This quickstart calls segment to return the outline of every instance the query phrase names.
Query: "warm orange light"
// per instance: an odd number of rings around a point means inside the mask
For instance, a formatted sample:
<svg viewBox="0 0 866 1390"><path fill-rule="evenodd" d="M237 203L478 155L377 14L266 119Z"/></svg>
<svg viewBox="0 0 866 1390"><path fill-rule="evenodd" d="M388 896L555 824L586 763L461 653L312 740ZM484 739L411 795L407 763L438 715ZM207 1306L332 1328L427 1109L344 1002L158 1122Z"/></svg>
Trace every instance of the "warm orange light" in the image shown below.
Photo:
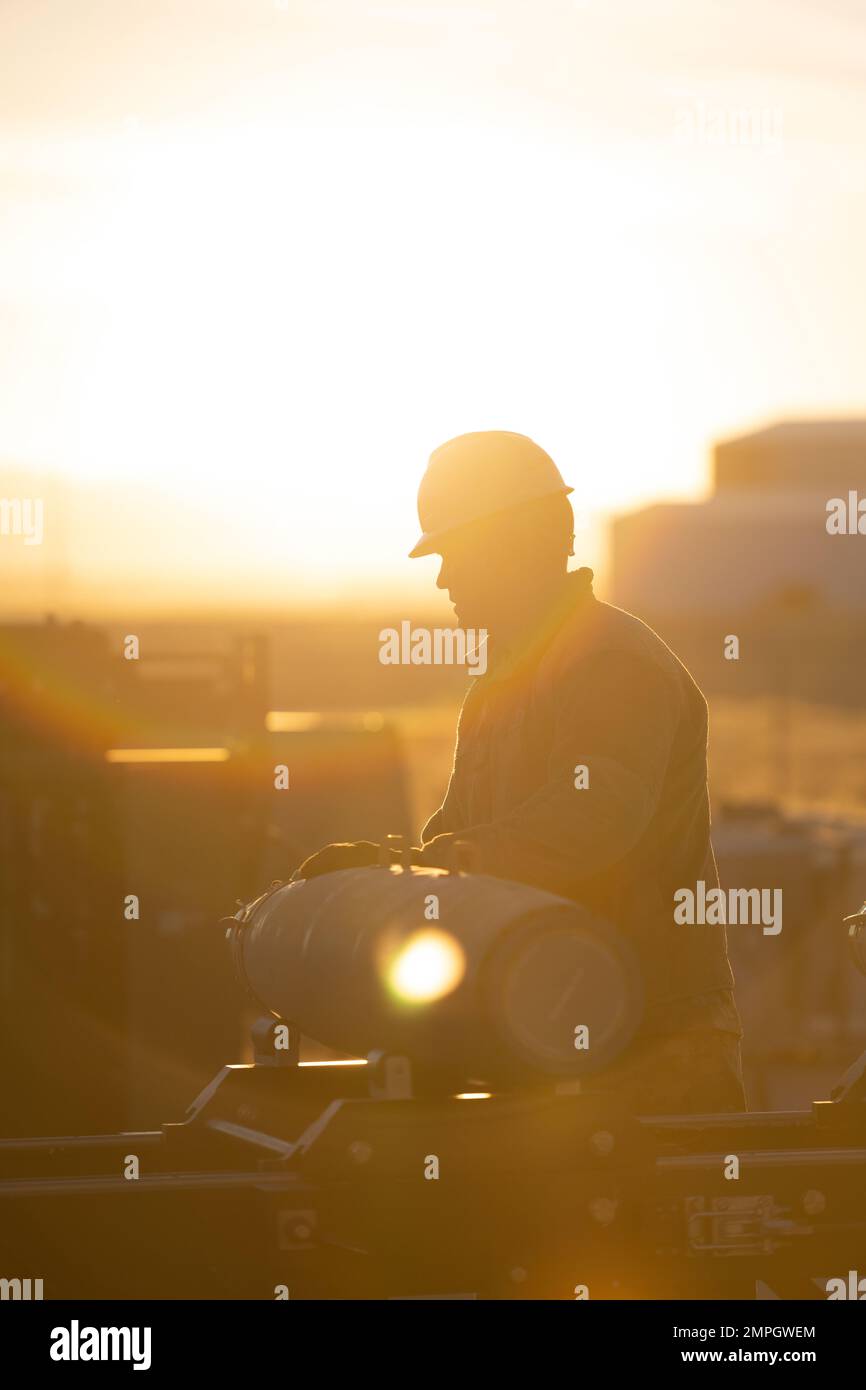
<svg viewBox="0 0 866 1390"><path fill-rule="evenodd" d="M360 715L355 712L327 712L273 710L266 713L265 720L265 727L268 733L303 733L316 729L340 726L349 726L369 732L378 732L385 726L385 718L379 711L369 711Z"/></svg>
<svg viewBox="0 0 866 1390"><path fill-rule="evenodd" d="M366 1059L339 1059L337 1060L307 1061L298 1063L298 1067L333 1067L356 1066L365 1066L368 1064Z"/></svg>
<svg viewBox="0 0 866 1390"><path fill-rule="evenodd" d="M273 733L302 732L307 732L320 726L322 722L322 716L318 713L307 711L268 711L265 717L265 725L267 732Z"/></svg>
<svg viewBox="0 0 866 1390"><path fill-rule="evenodd" d="M142 748L110 749L105 752L106 761L113 763L202 763L223 762L230 758L230 750L226 748L212 747L190 748Z"/></svg>

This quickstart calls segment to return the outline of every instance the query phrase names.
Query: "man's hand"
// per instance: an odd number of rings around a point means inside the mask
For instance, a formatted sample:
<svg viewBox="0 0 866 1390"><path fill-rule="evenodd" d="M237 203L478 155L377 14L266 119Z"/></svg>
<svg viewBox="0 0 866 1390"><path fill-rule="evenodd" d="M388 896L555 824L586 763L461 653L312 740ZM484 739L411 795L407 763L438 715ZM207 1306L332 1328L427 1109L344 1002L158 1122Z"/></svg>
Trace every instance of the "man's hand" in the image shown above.
<svg viewBox="0 0 866 1390"><path fill-rule="evenodd" d="M435 837L424 846L413 848L413 864L422 867L437 867L450 869L455 866L455 857L454 842L461 837L453 833L444 833Z"/></svg>
<svg viewBox="0 0 866 1390"><path fill-rule="evenodd" d="M310 878L342 869L367 866L377 864L379 859L379 848L377 844L367 841L360 842L330 843L306 859L293 873L290 882Z"/></svg>

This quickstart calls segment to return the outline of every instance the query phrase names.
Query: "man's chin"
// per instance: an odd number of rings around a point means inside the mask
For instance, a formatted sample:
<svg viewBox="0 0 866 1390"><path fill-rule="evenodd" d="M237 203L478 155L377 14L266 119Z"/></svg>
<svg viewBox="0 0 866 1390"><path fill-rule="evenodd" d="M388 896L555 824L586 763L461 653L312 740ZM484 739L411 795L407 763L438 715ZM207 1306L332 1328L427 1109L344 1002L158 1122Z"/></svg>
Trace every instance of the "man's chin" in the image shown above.
<svg viewBox="0 0 866 1390"><path fill-rule="evenodd" d="M458 626L465 630L481 630L485 625L470 609L459 608L454 604L454 610Z"/></svg>

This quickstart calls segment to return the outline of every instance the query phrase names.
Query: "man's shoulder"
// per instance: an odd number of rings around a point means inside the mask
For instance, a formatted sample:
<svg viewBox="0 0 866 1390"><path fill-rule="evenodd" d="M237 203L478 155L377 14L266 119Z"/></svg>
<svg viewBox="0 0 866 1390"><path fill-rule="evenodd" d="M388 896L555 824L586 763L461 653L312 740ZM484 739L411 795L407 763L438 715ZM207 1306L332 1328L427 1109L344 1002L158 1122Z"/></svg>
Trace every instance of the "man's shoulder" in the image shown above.
<svg viewBox="0 0 866 1390"><path fill-rule="evenodd" d="M586 601L562 627L547 650L542 663L542 679L555 679L567 675L570 670L607 656L637 670L643 668L664 674L673 685L704 699L689 671L657 632L637 616L613 605L593 597Z"/></svg>

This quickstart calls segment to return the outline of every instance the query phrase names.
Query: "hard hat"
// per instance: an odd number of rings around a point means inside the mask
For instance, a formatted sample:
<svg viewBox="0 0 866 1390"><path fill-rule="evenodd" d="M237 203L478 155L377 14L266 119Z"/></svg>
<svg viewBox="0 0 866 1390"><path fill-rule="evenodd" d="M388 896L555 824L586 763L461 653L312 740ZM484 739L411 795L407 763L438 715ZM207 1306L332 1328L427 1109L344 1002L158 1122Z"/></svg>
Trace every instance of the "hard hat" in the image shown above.
<svg viewBox="0 0 866 1390"><path fill-rule="evenodd" d="M410 553L413 558L436 552L441 538L467 524L549 495L571 493L554 462L543 449L527 436L507 431L490 430L459 435L440 446L431 454L418 493L418 512L423 534Z"/></svg>

